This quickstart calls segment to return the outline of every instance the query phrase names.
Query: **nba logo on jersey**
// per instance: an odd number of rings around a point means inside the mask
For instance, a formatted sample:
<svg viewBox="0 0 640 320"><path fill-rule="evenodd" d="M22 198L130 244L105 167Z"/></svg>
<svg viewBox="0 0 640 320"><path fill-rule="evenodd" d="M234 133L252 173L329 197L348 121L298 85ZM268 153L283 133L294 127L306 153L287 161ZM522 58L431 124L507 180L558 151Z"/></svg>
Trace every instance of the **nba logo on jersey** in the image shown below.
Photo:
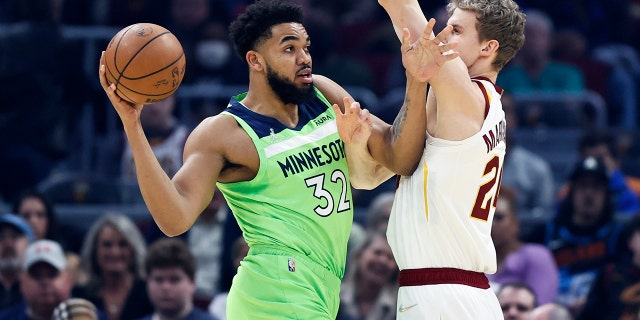
<svg viewBox="0 0 640 320"><path fill-rule="evenodd" d="M295 260L293 258L289 258L288 261L288 270L291 272L295 272Z"/></svg>

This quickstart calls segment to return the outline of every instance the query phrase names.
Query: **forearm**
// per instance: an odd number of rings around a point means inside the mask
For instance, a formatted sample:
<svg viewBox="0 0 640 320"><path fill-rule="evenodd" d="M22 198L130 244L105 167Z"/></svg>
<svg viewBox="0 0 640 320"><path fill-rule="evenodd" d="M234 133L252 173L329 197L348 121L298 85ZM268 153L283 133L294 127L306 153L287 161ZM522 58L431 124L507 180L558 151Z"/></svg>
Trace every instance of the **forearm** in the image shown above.
<svg viewBox="0 0 640 320"><path fill-rule="evenodd" d="M138 122L137 124L125 125L124 129L128 139L134 158L139 187L148 209L159 228L168 236L174 236L183 233L190 227L198 214L192 213L197 211L179 192L161 166L151 148L141 126ZM190 215L186 212L192 212Z"/></svg>
<svg viewBox="0 0 640 320"><path fill-rule="evenodd" d="M407 83L405 97L403 104L392 126L382 135L373 135L369 140L369 148L374 159L393 172L402 175L411 175L418 165L424 149L426 130L426 106L427 84L422 82L417 81L407 73Z"/></svg>
<svg viewBox="0 0 640 320"><path fill-rule="evenodd" d="M347 155L347 161L349 168L349 173L351 184L354 188L370 190L380 185L395 174L373 159L366 144L345 144L345 147Z"/></svg>
<svg viewBox="0 0 640 320"><path fill-rule="evenodd" d="M395 32L400 40L402 36L402 28L408 28L411 33L411 42L417 40L421 35L427 24L427 20L422 11L418 1L414 0L378 0L378 2L385 10L391 19Z"/></svg>

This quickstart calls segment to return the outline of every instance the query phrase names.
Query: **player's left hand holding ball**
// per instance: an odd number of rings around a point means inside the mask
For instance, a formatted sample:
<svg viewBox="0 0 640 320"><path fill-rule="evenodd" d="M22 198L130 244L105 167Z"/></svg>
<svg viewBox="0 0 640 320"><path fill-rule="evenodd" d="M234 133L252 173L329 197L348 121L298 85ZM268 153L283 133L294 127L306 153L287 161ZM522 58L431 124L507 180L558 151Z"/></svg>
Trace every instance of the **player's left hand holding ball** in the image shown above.
<svg viewBox="0 0 640 320"><path fill-rule="evenodd" d="M104 58L104 50L100 56L99 73L100 84L119 115L123 123L131 121L135 122L139 122L140 114L144 105L142 104L135 104L127 101L118 96L115 92L116 88L115 84L108 83L106 76L106 70Z"/></svg>

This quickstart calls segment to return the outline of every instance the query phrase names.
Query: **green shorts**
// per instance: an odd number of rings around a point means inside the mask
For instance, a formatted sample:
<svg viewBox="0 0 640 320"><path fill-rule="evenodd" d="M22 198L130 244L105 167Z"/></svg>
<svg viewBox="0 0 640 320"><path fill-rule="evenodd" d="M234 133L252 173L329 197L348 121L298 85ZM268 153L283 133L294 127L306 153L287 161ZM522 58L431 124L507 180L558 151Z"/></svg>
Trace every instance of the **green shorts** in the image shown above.
<svg viewBox="0 0 640 320"><path fill-rule="evenodd" d="M234 279L227 299L227 318L235 320L284 319L298 319L302 320L321 319L336 319L340 300L339 295L341 280L327 268L309 260L301 253L265 246L253 246L242 262Z"/></svg>

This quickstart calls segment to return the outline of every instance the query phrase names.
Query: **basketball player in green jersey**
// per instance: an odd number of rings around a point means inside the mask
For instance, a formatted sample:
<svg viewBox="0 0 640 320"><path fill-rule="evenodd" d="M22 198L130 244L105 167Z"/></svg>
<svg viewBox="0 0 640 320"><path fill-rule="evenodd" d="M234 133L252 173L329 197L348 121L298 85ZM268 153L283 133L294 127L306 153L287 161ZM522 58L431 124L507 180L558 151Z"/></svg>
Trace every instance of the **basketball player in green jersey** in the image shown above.
<svg viewBox="0 0 640 320"><path fill-rule="evenodd" d="M339 289L345 267L346 251L353 215L350 183L367 186L371 180L388 178L394 173L412 170L405 163L414 163L421 153L424 142L424 112L426 85L408 74L407 93L402 113L393 127L366 113L361 115L359 106L343 88L327 78L312 74L309 36L303 27L301 7L279 0L262 0L250 5L229 28L238 55L248 64L250 76L249 91L232 98L226 110L219 115L206 119L193 130L185 145L183 165L171 180L162 170L148 143L139 121L142 105L132 105L115 95L115 86L106 82L103 56L100 67L100 82L120 117L134 156L139 185L148 208L159 227L167 235L174 236L187 231L212 198L216 185L226 198L250 248L235 277L228 297L227 314L228 319L335 319L339 303ZM367 153L347 155L336 128L336 110L344 117L356 116L361 118L349 139L370 138L390 148L405 150L378 166ZM419 42L416 47L405 42L401 48L405 65L412 70L421 70L425 54ZM362 168L380 174L350 177L347 159L356 173ZM441 63L450 58L442 56L433 63ZM357 115L348 111L352 108L358 111Z"/></svg>

